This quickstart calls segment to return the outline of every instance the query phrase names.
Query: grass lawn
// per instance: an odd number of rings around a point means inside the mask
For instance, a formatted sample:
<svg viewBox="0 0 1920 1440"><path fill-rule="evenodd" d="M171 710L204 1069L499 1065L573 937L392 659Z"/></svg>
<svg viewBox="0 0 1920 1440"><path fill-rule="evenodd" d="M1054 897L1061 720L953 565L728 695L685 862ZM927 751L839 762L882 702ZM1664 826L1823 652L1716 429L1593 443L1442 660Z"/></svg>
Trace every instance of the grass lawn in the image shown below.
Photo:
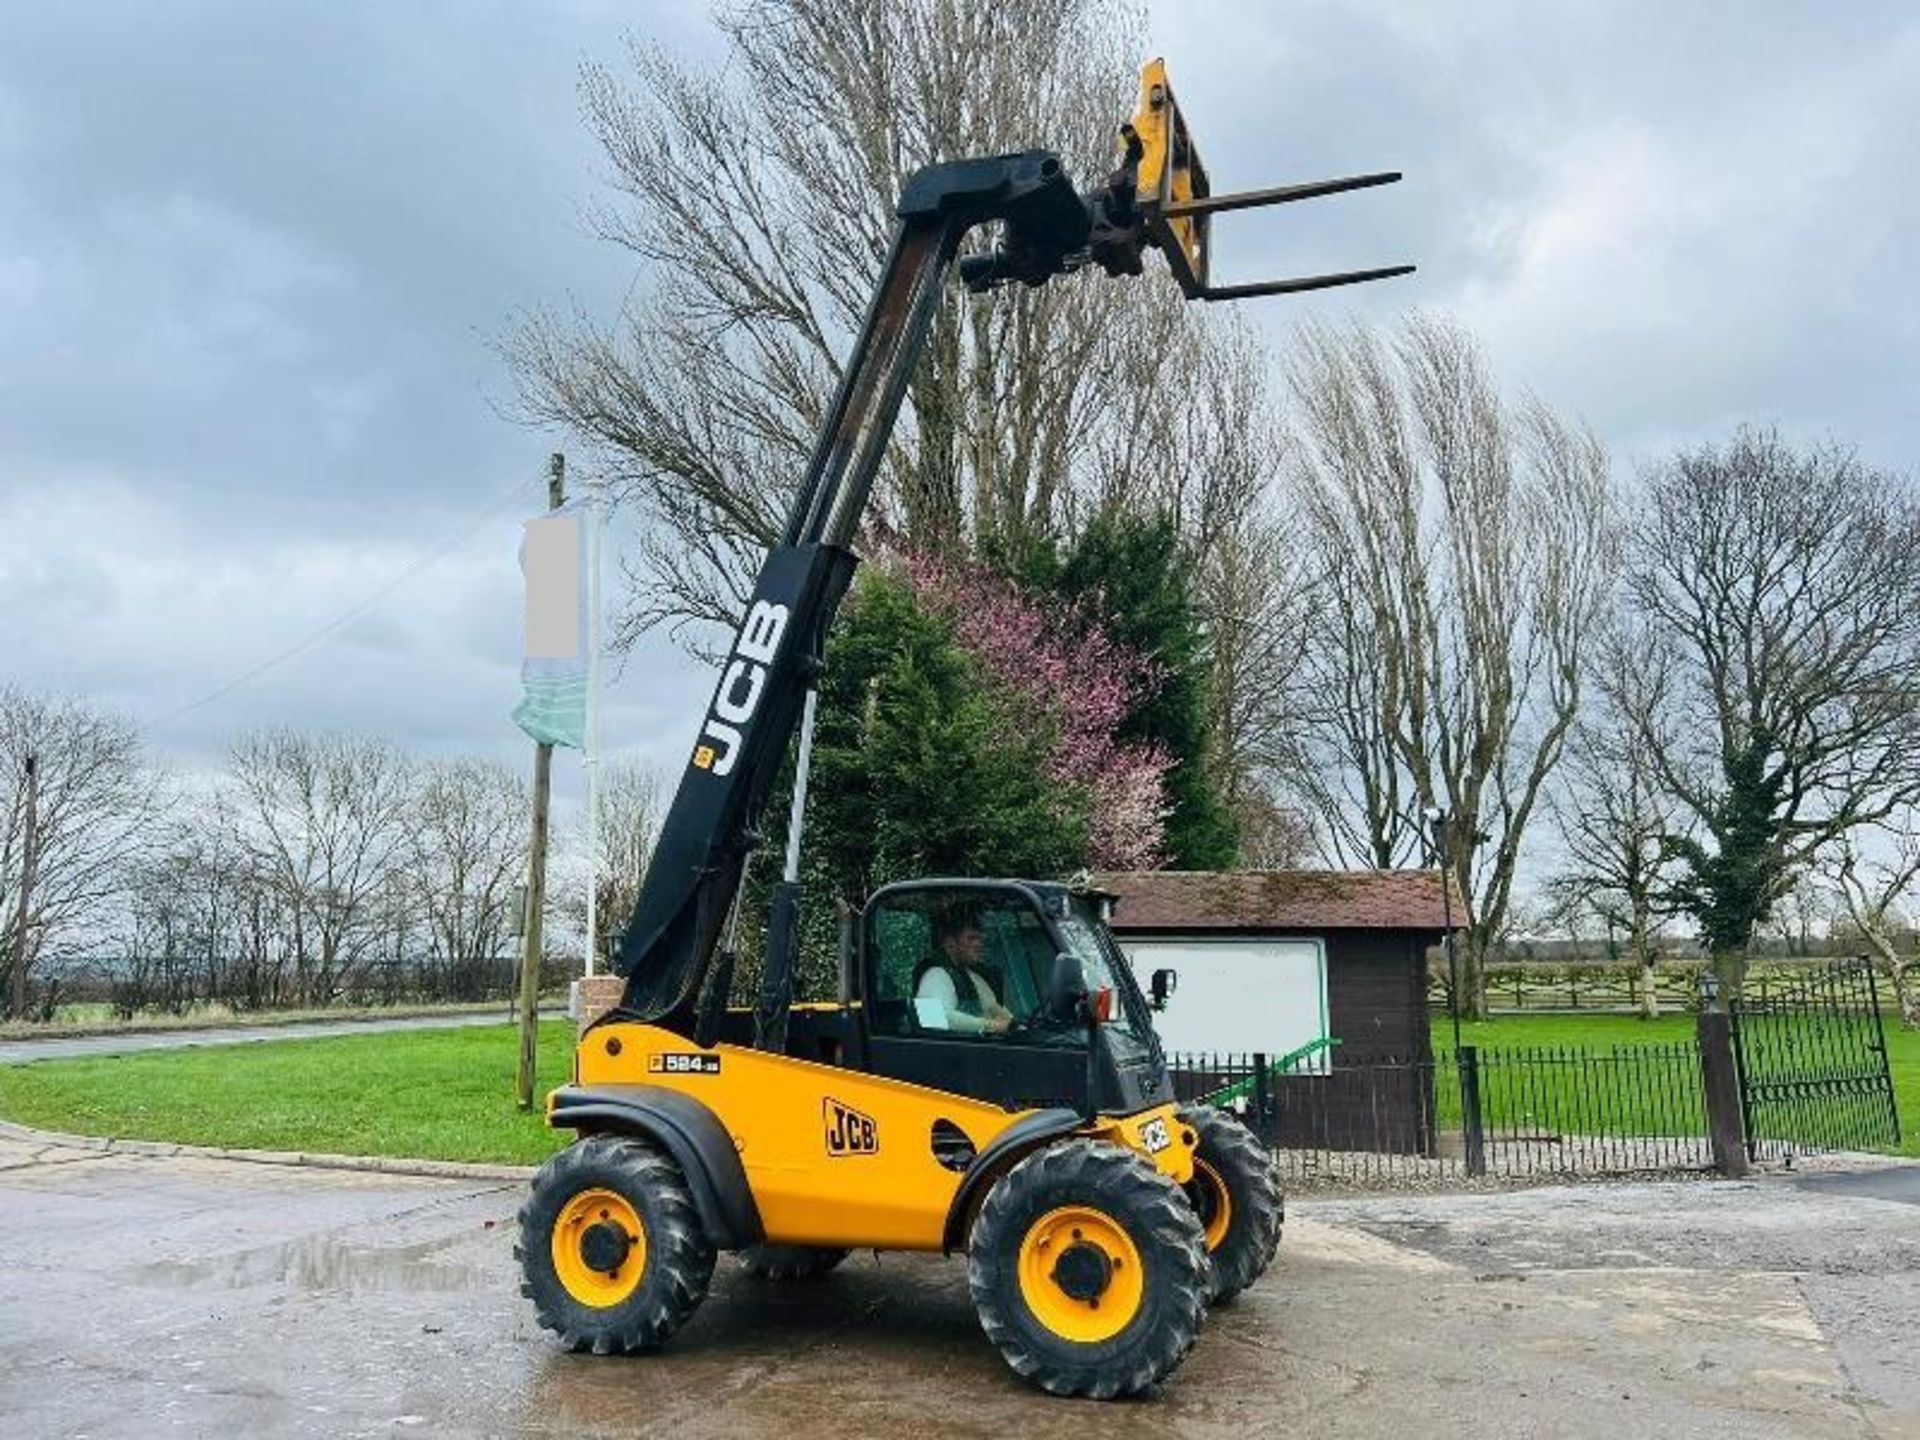
<svg viewBox="0 0 1920 1440"><path fill-rule="evenodd" d="M1629 1015L1524 1015L1461 1023L1461 1041L1489 1051L1527 1047L1566 1047L1603 1052L1617 1046L1687 1043L1694 1035L1694 1017L1680 1013L1645 1022ZM1902 1128L1901 1153L1920 1157L1920 1031L1905 1031L1891 1014L1883 1020L1890 1066ZM1524 1093L1490 1092L1489 1099L1497 1114L1520 1113L1530 1107L1543 1124L1555 1120L1568 1130L1578 1129L1579 1098L1571 1093L1576 1066L1568 1066L1564 1083L1550 1087L1561 1094L1542 1094L1538 1086ZM1622 1122L1640 1115L1648 1119L1648 1133L1674 1133L1687 1116L1666 1114L1650 1096L1628 1097L1623 1111L1608 1113ZM1442 1016L1432 1024L1435 1051L1452 1051L1452 1023ZM1459 1101L1442 1086L1436 1098L1444 1117L1450 1105L1457 1118Z"/></svg>
<svg viewBox="0 0 1920 1440"><path fill-rule="evenodd" d="M0 1066L0 1117L55 1131L242 1148L348 1153L484 1162L539 1163L569 1136L546 1129L540 1111L523 1115L513 1101L518 1032L505 1025L286 1041ZM557 1020L540 1025L538 1096L571 1077L572 1025Z"/></svg>

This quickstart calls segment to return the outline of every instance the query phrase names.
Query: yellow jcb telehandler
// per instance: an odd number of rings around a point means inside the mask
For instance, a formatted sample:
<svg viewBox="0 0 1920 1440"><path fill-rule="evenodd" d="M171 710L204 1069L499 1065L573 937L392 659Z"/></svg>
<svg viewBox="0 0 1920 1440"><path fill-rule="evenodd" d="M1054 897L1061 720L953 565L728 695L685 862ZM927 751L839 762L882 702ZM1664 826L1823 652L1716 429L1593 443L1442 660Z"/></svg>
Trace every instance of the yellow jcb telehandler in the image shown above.
<svg viewBox="0 0 1920 1440"><path fill-rule="evenodd" d="M581 1035L571 1083L549 1095L548 1122L578 1137L539 1171L520 1216L519 1260L539 1321L572 1348L606 1354L649 1350L664 1343L705 1298L719 1251L738 1251L762 1276L792 1280L827 1272L853 1249L963 1252L981 1326L1014 1370L1052 1392L1114 1398L1155 1388L1191 1349L1207 1310L1257 1280L1279 1245L1283 1208L1270 1154L1232 1117L1177 1101L1151 1020L1176 978L1158 971L1145 994L1106 927L1113 899L1089 888L1029 880L923 879L888 885L871 896L843 952L838 1003L793 1004L801 830L823 640L857 562L849 548L949 269L975 292L1095 267L1111 276L1140 275L1145 249L1160 249L1188 298L1214 300L1296 292L1401 275L1409 266L1235 286L1210 283L1211 216L1390 182L1396 173L1213 196L1159 61L1147 65L1117 169L1099 189L1078 193L1054 153L1035 151L927 166L906 184L883 276L779 545L770 551L723 668L619 950L623 1002ZM727 1008L735 957L721 943L774 782L796 729L799 741L784 871L774 891L758 1005ZM961 258L962 238L988 223L999 227L993 248Z"/></svg>

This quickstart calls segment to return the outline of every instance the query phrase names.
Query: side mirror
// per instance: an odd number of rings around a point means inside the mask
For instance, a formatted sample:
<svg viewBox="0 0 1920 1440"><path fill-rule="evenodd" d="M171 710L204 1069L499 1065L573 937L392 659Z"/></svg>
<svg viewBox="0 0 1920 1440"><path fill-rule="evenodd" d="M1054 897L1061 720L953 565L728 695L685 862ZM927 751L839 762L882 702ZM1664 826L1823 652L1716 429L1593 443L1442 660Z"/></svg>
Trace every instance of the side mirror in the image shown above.
<svg viewBox="0 0 1920 1440"><path fill-rule="evenodd" d="M1163 968L1152 972L1150 979L1151 1008L1156 1012L1165 1010L1168 1001L1177 989L1178 973L1171 969Z"/></svg>
<svg viewBox="0 0 1920 1440"><path fill-rule="evenodd" d="M1074 955L1062 952L1057 955L1050 978L1047 1006L1050 1017L1058 1023L1069 1023L1081 1017L1088 996L1083 965Z"/></svg>

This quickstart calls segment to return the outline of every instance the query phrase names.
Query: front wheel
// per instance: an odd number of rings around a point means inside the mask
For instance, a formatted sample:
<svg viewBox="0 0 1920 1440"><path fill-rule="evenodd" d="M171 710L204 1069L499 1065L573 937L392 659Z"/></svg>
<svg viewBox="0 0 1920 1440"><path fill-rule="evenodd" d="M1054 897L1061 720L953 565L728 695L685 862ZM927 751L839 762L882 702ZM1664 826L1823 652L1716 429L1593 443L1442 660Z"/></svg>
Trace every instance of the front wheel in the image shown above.
<svg viewBox="0 0 1920 1440"><path fill-rule="evenodd" d="M1203 1229L1214 1272L1213 1304L1226 1304L1261 1276L1277 1252L1282 1228L1283 1204L1271 1154L1244 1125L1218 1109L1197 1105L1180 1110L1179 1119L1198 1133L1193 1177L1185 1189Z"/></svg>
<svg viewBox="0 0 1920 1440"><path fill-rule="evenodd" d="M1210 1270L1200 1224L1177 1186L1134 1152L1103 1142L1072 1138L1048 1146L1015 1165L989 1192L972 1231L968 1263L969 1286L983 1329L1015 1371L1054 1394L1114 1398L1150 1391L1178 1366L1192 1347L1204 1318Z"/></svg>
<svg viewBox="0 0 1920 1440"><path fill-rule="evenodd" d="M631 1136L595 1135L576 1142L541 1166L520 1214L516 1255L523 1269L522 1293L534 1302L538 1322L573 1350L607 1354L657 1349L690 1317L706 1295L717 1256L702 1230L685 1178L673 1160L644 1140Z"/></svg>

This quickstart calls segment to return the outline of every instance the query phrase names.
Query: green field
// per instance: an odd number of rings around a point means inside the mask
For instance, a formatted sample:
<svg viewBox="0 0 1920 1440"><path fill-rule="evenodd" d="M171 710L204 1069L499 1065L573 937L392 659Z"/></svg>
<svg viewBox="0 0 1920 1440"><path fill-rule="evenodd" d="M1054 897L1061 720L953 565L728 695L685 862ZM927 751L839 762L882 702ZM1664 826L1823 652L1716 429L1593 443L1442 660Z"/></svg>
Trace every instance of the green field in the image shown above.
<svg viewBox="0 0 1920 1440"><path fill-rule="evenodd" d="M547 1130L539 1112L522 1114L513 1101L518 1032L504 1024L333 1038L280 1041L0 1067L0 1117L50 1130L238 1148L348 1153L485 1162L538 1163L564 1138ZM556 1020L539 1027L540 1094L570 1078L572 1025Z"/></svg>
<svg viewBox="0 0 1920 1440"><path fill-rule="evenodd" d="M457 1160L538 1163L561 1139L512 1103L516 1032L503 1025L256 1044L0 1067L0 1117L48 1129L239 1148L336 1152ZM1657 1088L1592 1083L1605 1073L1605 1061L1507 1069L1494 1060L1483 1071L1489 1111L1520 1126L1571 1133L1684 1133L1698 1118L1664 1108ZM1464 1025L1463 1040L1494 1052L1542 1045L1603 1053L1616 1045L1685 1044L1694 1024L1686 1015L1645 1023L1629 1017L1527 1016ZM1920 1157L1920 1035L1890 1024L1886 1033L1903 1122L1903 1152ZM541 1091L567 1080L571 1056L571 1028L563 1021L541 1026ZM1437 1094L1441 1124L1458 1123L1458 1096L1444 1083ZM1451 1026L1443 1020L1434 1026L1435 1050L1451 1050ZM1605 1110L1593 1097L1602 1091L1615 1097ZM1679 1078L1684 1059L1666 1073Z"/></svg>

